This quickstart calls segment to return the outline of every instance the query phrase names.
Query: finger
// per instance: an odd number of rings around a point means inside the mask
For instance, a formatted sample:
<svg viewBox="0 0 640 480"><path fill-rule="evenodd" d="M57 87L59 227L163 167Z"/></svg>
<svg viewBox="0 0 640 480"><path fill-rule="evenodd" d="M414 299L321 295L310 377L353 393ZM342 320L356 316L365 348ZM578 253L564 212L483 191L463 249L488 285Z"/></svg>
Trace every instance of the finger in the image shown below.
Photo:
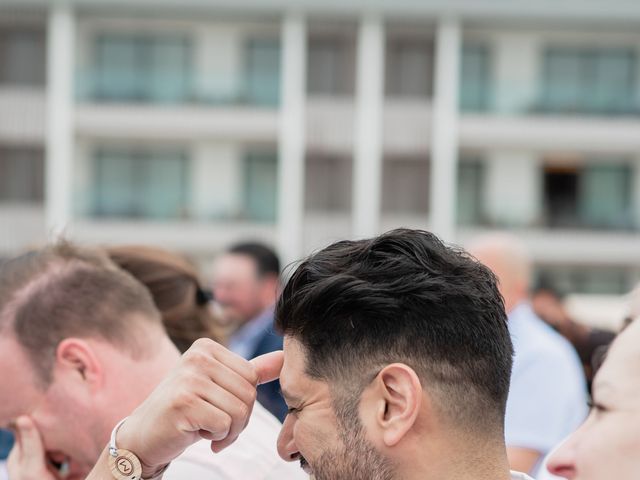
<svg viewBox="0 0 640 480"><path fill-rule="evenodd" d="M247 405L253 405L256 398L256 387L238 374L233 370L224 364L216 360L216 364L211 368L208 375L211 381L229 392L238 398Z"/></svg>
<svg viewBox="0 0 640 480"><path fill-rule="evenodd" d="M226 439L229 435L232 424L232 418L224 411L216 407L207 401L199 398L199 401L193 404L193 407L190 413L192 423L198 426L198 432L204 438L215 441L220 441Z"/></svg>
<svg viewBox="0 0 640 480"><path fill-rule="evenodd" d="M223 440L219 441L212 441L211 444L211 449L214 453L218 453L232 444L237 440L237 437L228 436L228 437Z"/></svg>
<svg viewBox="0 0 640 480"><path fill-rule="evenodd" d="M19 458L20 468L27 472L33 473L45 471L45 455L40 434L32 420L28 416L23 416L16 419L15 429L17 441L19 445Z"/></svg>
<svg viewBox="0 0 640 480"><path fill-rule="evenodd" d="M225 365L246 380L251 384L255 385L257 381L257 377L254 366L245 359L230 351L224 347L209 339L198 339L192 346L183 356L185 361L194 363L202 366L202 356L209 358L214 358L219 362Z"/></svg>
<svg viewBox="0 0 640 480"><path fill-rule="evenodd" d="M256 369L258 377L258 385L273 381L279 378L284 362L284 356L283 351L274 351L254 358L251 362Z"/></svg>
<svg viewBox="0 0 640 480"><path fill-rule="evenodd" d="M243 402L238 398L226 390L215 384L208 384L201 397L204 400L218 409L226 413L231 418L231 423L227 436L236 437L244 430L248 418L251 413L251 406Z"/></svg>
<svg viewBox="0 0 640 480"><path fill-rule="evenodd" d="M11 478L17 477L17 473L20 472L20 460L22 456L22 451L17 437L7 459L7 468Z"/></svg>

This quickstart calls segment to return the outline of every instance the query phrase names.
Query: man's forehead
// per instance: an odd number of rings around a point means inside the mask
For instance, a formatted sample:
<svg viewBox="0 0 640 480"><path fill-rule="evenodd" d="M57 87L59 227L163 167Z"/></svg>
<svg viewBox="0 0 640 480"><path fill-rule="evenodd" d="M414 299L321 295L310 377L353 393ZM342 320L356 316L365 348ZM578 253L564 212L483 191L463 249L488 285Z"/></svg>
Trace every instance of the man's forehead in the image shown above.
<svg viewBox="0 0 640 480"><path fill-rule="evenodd" d="M303 345L293 337L286 335L283 342L284 362L280 377L280 381L283 392L293 396L303 388L306 380L309 380L305 372L306 362L306 358Z"/></svg>

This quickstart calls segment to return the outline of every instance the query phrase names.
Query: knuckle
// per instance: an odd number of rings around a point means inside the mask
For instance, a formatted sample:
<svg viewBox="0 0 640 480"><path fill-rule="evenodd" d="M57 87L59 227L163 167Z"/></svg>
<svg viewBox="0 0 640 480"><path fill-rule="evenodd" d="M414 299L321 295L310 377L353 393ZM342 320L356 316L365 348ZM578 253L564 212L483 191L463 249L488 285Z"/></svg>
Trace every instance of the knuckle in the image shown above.
<svg viewBox="0 0 640 480"><path fill-rule="evenodd" d="M231 428L232 424L232 418L227 414L221 416L220 421L220 428L225 432L229 432Z"/></svg>

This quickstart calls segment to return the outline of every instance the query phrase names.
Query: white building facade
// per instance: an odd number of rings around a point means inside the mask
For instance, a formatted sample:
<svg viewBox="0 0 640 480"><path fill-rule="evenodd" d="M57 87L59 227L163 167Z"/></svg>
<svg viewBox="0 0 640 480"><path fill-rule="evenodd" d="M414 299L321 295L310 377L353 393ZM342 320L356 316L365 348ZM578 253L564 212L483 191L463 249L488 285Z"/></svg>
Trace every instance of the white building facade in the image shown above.
<svg viewBox="0 0 640 480"><path fill-rule="evenodd" d="M640 77L640 4L588 0L557 2L541 0L532 5L494 0L412 2L408 0L310 1L213 1L4 0L0 6L0 254L5 257L58 231L82 241L101 243L151 243L178 250L205 261L233 241L250 238L274 243L287 262L339 238L368 236L399 226L431 229L448 241L464 244L470 237L494 229L514 230L529 245L539 269L570 289L587 293L622 293L640 278Z"/></svg>

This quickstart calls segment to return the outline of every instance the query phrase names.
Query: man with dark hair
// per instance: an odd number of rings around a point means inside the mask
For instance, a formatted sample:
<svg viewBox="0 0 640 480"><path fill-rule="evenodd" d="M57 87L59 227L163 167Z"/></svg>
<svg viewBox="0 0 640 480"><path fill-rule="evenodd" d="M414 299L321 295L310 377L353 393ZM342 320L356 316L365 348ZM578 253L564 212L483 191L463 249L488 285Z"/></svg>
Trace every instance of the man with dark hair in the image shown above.
<svg viewBox="0 0 640 480"><path fill-rule="evenodd" d="M244 376L253 384L278 372L290 409L277 443L281 457L298 462L318 480L493 480L526 479L526 475L509 472L503 429L513 352L502 299L493 273L462 251L445 246L431 233L413 230L396 230L370 240L339 242L311 256L300 265L286 286L276 308L277 324L285 333L284 358L275 353L252 362L254 370ZM220 400L212 411L209 401L192 401L192 385L182 383L182 372L194 373L194 367L187 352L175 379L170 379L136 410L114 435L115 455L127 450L142 460L142 478L152 478L198 434L212 440L215 452L232 441L246 421L246 415L233 415L226 421L218 414L235 410ZM105 448L101 460L87 480L111 480ZM237 389L228 380L222 388L229 392ZM216 371L203 366L195 371Z"/></svg>
<svg viewBox="0 0 640 480"><path fill-rule="evenodd" d="M215 300L221 308L221 317L228 324L232 331L229 341L230 350L246 359L251 359L266 353L282 349L282 337L273 330L273 310L279 289L280 262L275 252L270 248L260 243L240 243L231 247L215 263L213 279L213 289ZM280 387L278 381L258 387L258 401L282 421L288 409L280 393Z"/></svg>
<svg viewBox="0 0 640 480"><path fill-rule="evenodd" d="M460 250L444 246L434 235L424 231L396 230L370 240L339 242L308 258L300 265L284 289L276 309L276 324L285 334L285 361L281 376L282 390L290 409L279 439L279 452L285 459L296 460L318 480L343 478L377 480L408 479L508 479L509 474L503 434L505 405L509 388L512 348L503 304L493 273Z"/></svg>

